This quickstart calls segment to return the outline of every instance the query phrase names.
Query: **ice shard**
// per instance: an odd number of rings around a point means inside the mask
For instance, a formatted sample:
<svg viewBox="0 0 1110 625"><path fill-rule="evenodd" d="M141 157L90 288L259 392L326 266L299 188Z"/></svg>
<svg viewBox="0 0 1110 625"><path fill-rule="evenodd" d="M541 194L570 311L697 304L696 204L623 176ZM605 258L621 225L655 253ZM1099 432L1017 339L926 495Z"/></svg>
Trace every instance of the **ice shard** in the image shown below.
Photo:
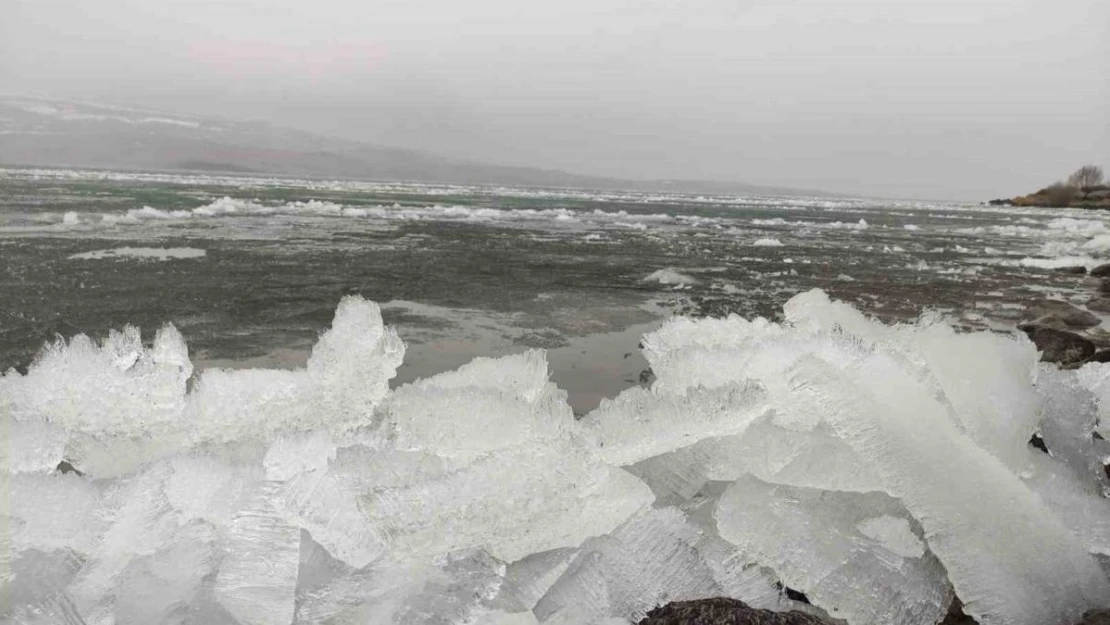
<svg viewBox="0 0 1110 625"><path fill-rule="evenodd" d="M1110 605L1110 583L1083 546L1047 507L997 458L980 447L957 429L934 398L887 359L875 354L842 371L816 358L801 359L791 372L796 396L820 411L833 430L874 466L886 492L900 500L924 529L927 544L945 566L954 589L964 603L964 611L984 624L1015 625L1075 622L1085 610Z"/></svg>
<svg viewBox="0 0 1110 625"><path fill-rule="evenodd" d="M953 597L944 568L913 533L906 512L896 500L884 494L836 492L768 484L749 476L736 480L722 496L715 514L719 534L752 560L771 567L788 586L805 593L812 603L851 625L871 625L890 623L930 625L942 619Z"/></svg>

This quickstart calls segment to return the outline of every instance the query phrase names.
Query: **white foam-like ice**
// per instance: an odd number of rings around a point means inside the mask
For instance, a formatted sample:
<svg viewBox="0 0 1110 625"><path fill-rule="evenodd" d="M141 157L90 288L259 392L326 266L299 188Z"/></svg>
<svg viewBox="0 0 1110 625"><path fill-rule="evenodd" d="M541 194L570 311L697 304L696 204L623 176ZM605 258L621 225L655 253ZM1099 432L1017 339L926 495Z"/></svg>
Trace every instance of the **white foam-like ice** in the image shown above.
<svg viewBox="0 0 1110 625"><path fill-rule="evenodd" d="M643 279L646 282L653 282L665 285L674 285L678 286L699 284L698 280L690 276L671 269L661 269L653 272Z"/></svg>
<svg viewBox="0 0 1110 625"><path fill-rule="evenodd" d="M1110 410L1110 365L1092 364L1073 372L1037 368L1035 348L1026 338L954 331L934 318L889 327L815 290L785 304L784 321L674 318L643 338L643 352L657 378L649 389L632 388L576 421L561 390L550 381L544 351L478 359L456 370L389 390L405 347L372 302L345 297L303 370L208 370L195 379L183 336L168 325L146 346L135 327L112 333L99 343L82 336L48 345L23 376L14 370L0 376L0 490L10 495L0 539L0 617L22 622L34 614L62 614L66 623L174 622L183 618L226 625L345 622L630 623L664 601L726 595L769 609L799 608L859 625L890 622L931 625L945 613L953 592L983 625L1074 623L1087 608L1110 606L1110 581L1097 559L1110 556L1104 436ZM808 595L814 606L795 604L777 593L776 581ZM1094 225L1058 221L1056 231L1094 231ZM1026 444L1039 431L1051 456ZM60 475L55 468L64 459L82 472Z"/></svg>
<svg viewBox="0 0 1110 625"><path fill-rule="evenodd" d="M777 239L773 238L760 238L752 243L753 246L764 247L781 247L785 245Z"/></svg>
<svg viewBox="0 0 1110 625"><path fill-rule="evenodd" d="M113 249L97 250L70 255L68 259L75 260L126 259L165 261L179 259L202 258L207 254L206 250L194 248L181 247L177 248L141 248L123 247Z"/></svg>

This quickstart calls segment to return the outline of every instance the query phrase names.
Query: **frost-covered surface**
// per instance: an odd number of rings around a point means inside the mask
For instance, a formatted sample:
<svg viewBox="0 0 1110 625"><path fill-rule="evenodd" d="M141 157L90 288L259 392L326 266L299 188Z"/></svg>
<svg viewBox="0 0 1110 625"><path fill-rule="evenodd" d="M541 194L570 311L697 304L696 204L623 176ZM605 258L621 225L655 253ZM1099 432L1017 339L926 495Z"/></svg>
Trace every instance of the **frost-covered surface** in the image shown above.
<svg viewBox="0 0 1110 625"><path fill-rule="evenodd" d="M1016 625L1075 622L1086 609L1109 606L1110 512L1105 463L1110 365L1094 364L1072 372L1040 367L1027 339L987 333L960 334L928 317L913 325L885 326L815 290L787 301L782 324L759 319L673 319L643 339L643 352L657 377L650 389L630 388L578 421L550 377L544 351L473 361L459 369L388 390L405 348L373 302L344 298L303 370L209 370L195 376L183 336L168 325L146 346L135 327L114 333L100 344L81 336L49 345L26 373L0 376L0 487L8 498L0 538L0 617L14 622L282 624L295 623L630 623L664 602L726 595L769 609L802 609L859 624L933 624L943 617L954 594L980 623ZM814 605L797 604L781 594L784 586L806 593ZM1039 432L1050 455L1027 444ZM55 471L64 459L83 474Z"/></svg>

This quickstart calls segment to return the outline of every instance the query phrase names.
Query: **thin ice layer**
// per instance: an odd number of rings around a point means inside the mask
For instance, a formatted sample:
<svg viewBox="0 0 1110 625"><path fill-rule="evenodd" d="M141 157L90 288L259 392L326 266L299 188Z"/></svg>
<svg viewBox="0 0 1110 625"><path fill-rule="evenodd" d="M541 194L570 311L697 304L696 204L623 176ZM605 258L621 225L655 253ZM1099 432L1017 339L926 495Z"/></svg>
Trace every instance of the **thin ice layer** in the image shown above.
<svg viewBox="0 0 1110 625"><path fill-rule="evenodd" d="M539 444L491 452L459 470L414 485L377 491L362 501L362 509L387 540L390 551L402 556L443 553L455 550L482 547L503 561L514 561L534 552L577 545L588 537L609 532L631 514L654 501L650 491L640 480L620 469L603 464L590 451L571 441L546 441Z"/></svg>
<svg viewBox="0 0 1110 625"><path fill-rule="evenodd" d="M535 616L518 604L507 605L501 598L507 581L505 564L479 549L446 554L434 563L411 564L379 563L365 569L352 571L331 565L328 579L298 593L297 624L371 623L414 625L435 625L443 623L535 623ZM320 568L319 556L311 556ZM302 557L302 573L307 564Z"/></svg>
<svg viewBox="0 0 1110 625"><path fill-rule="evenodd" d="M540 439L565 437L575 428L574 417L563 390L550 383L545 351L530 350L523 353L494 359L478 358L458 369L402 386L394 391L380 409L384 421L383 427L399 449L427 452L446 457L472 458L487 452L523 444Z"/></svg>
<svg viewBox="0 0 1110 625"><path fill-rule="evenodd" d="M9 449L2 462L11 471L49 471L64 457L88 471L93 466L104 475L114 477L138 467L158 449L176 449L184 438L180 431L187 405L184 387L193 370L183 338L170 324L157 332L152 347L144 348L138 328L130 326L119 332L113 331L99 344L82 334L67 342L61 339L44 347L24 377L13 370L0 377L0 419L12 428L13 439L5 442ZM85 461L84 453L109 449L92 461Z"/></svg>
<svg viewBox="0 0 1110 625"><path fill-rule="evenodd" d="M1099 404L1096 430L1104 440L1110 441L1110 363L1089 363L1080 368L1076 373L1077 381L1097 396Z"/></svg>
<svg viewBox="0 0 1110 625"><path fill-rule="evenodd" d="M221 555L216 547L216 529L204 521L194 521L179 530L173 539L153 553L133 558L119 574L114 593L116 598L113 610L117 623L167 623L186 618L191 611L190 606L196 605L206 590L206 580L215 573Z"/></svg>
<svg viewBox="0 0 1110 625"><path fill-rule="evenodd" d="M996 456L1016 472L1024 471L1026 443L1036 427L1041 412L1041 400L1030 384L1036 375L1037 349L1027 339L988 332L958 334L935 316L924 316L917 324L888 326L868 318L848 304L830 300L825 292L815 289L794 297L784 305L784 313L789 323L798 329L850 336L889 355L894 366L912 377L938 397L949 419L981 447ZM822 358L838 364L845 364L822 353Z"/></svg>
<svg viewBox="0 0 1110 625"><path fill-rule="evenodd" d="M754 475L764 481L780 484L829 490L863 492L878 490L880 486L872 468L853 450L823 424L815 424L812 429L788 429L777 424L774 414L757 420L741 435L707 440L692 449L707 457L707 477L712 480L734 480L746 474Z"/></svg>
<svg viewBox="0 0 1110 625"><path fill-rule="evenodd" d="M1013 625L1075 622L1086 609L1110 605L1110 584L1087 551L1031 491L995 457L980 448L956 429L930 394L898 371L890 360L879 355L864 359L845 372L811 357L794 366L791 379L798 399L821 413L832 429L873 465L887 492L900 499L923 527L929 547L943 563L966 612L985 624Z"/></svg>
<svg viewBox="0 0 1110 625"><path fill-rule="evenodd" d="M1110 558L1110 499L1092 492L1090 485L1084 483L1068 468L1042 454L1033 457L1033 470L1023 480L1072 532L1091 554Z"/></svg>
<svg viewBox="0 0 1110 625"><path fill-rule="evenodd" d="M587 541L567 570L537 604L534 611L540 621L592 623L612 616L631 622L639 621L652 608L667 602L720 596L724 591L715 578L713 571L696 548L702 533L686 521L684 513L674 508L661 508L642 512L615 529L612 534Z"/></svg>
<svg viewBox="0 0 1110 625"><path fill-rule="evenodd" d="M35 616L45 613L54 613L61 607L61 613L76 616L76 610L65 590L83 564L83 559L70 549L46 551L27 549L17 553L8 553L11 557L8 579L0 581L0 618L6 622L21 623L35 622ZM80 622L75 619L71 622Z"/></svg>
<svg viewBox="0 0 1110 625"><path fill-rule="evenodd" d="M202 374L192 395L191 416L194 421L192 436L194 443L221 443L244 440L272 440L282 433L325 429L333 434L342 435L373 422L373 410L388 394L388 383L403 359L404 345L393 329L384 325L378 305L351 295L340 301L330 329L320 336L304 371L252 370L207 370Z"/></svg>
<svg viewBox="0 0 1110 625"><path fill-rule="evenodd" d="M897 501L880 493L842 493L767 484L749 476L736 480L721 497L715 516L719 533L751 559L773 568L787 585L805 593L813 604L826 610L832 617L846 620L851 625L890 623L932 625L945 614L953 596L942 565L918 543L918 555L905 554L915 537L897 534L889 528L878 538L861 530L860 525L873 530L877 518L905 519L906 513Z"/></svg>
<svg viewBox="0 0 1110 625"><path fill-rule="evenodd" d="M741 434L702 438L693 444L642 460L626 467L652 488L660 505L677 505L694 497L709 481L730 481L749 474L768 482L804 487L863 492L882 489L873 471L847 444L831 433L824 424L813 425L812 429L792 430L776 424L776 414L768 411L749 422L743 421L739 425L747 425Z"/></svg>
<svg viewBox="0 0 1110 625"><path fill-rule="evenodd" d="M363 503L379 492L406 492L419 493L419 486L441 479L456 468L453 464L439 457L421 452L399 451L385 443L374 446L354 445L334 450L335 457L323 467L301 471L289 477L278 487L274 497L274 504L286 519L311 533L313 539L327 549L330 555L355 568L362 568L387 555L389 551L386 537L363 508Z"/></svg>
<svg viewBox="0 0 1110 625"><path fill-rule="evenodd" d="M240 622L252 625L286 625L292 621L294 614L297 577L300 560L300 530L285 521L274 508L272 501L278 485L273 482L263 482L229 526L226 542L227 553L220 565L213 587L214 595L222 606Z"/></svg>
<svg viewBox="0 0 1110 625"><path fill-rule="evenodd" d="M596 439L598 452L607 463L619 466L627 465L696 443L704 438L733 435L743 432L750 423L767 412L766 395L761 385L750 383L734 383L710 389L692 389L682 398L637 388L624 391L614 400L604 400L601 406L583 419L582 427Z"/></svg>
<svg viewBox="0 0 1110 625"><path fill-rule="evenodd" d="M1110 442L1095 436L1099 415L1100 400L1095 394L1081 385L1077 372L1060 370L1047 365L1038 372L1037 389L1044 398L1044 413L1040 423L1040 433L1051 455L1067 466L1084 486L1092 493L1110 496L1110 477L1104 469L1104 465L1110 458Z"/></svg>

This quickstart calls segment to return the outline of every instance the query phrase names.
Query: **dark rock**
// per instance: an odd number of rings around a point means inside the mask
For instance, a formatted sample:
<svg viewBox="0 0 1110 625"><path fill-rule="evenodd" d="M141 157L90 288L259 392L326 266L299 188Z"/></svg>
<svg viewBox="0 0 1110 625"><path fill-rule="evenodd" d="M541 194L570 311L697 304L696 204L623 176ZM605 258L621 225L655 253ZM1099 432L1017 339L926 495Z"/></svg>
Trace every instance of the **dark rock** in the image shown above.
<svg viewBox="0 0 1110 625"><path fill-rule="evenodd" d="M1022 322L1017 325L1018 329L1026 333L1031 337L1033 332L1040 328L1050 328L1062 330L1067 330L1068 326L1062 319L1055 315L1045 315L1034 320Z"/></svg>
<svg viewBox="0 0 1110 625"><path fill-rule="evenodd" d="M650 387L656 379L655 375L651 368L649 368L642 371L639 375L639 381L640 385L646 388Z"/></svg>
<svg viewBox="0 0 1110 625"><path fill-rule="evenodd" d="M79 476L83 476L84 474L73 466L69 461L63 460L57 466L55 470L61 474L65 474L74 473Z"/></svg>
<svg viewBox="0 0 1110 625"><path fill-rule="evenodd" d="M987 202L988 205L995 206L1012 206L1012 202L1010 199L1002 198L994 199Z"/></svg>
<svg viewBox="0 0 1110 625"><path fill-rule="evenodd" d="M1086 361L1089 362L1096 362L1103 363L1110 362L1110 350L1102 350L1097 352Z"/></svg>
<svg viewBox="0 0 1110 625"><path fill-rule="evenodd" d="M1056 271L1067 274L1083 275L1087 273L1087 268L1081 265L1077 265L1075 266L1070 266L1057 268Z"/></svg>
<svg viewBox="0 0 1110 625"><path fill-rule="evenodd" d="M1029 441L1029 445L1045 453L1049 453L1048 449L1043 439L1039 433L1034 433Z"/></svg>
<svg viewBox="0 0 1110 625"><path fill-rule="evenodd" d="M1055 300L1041 300L1029 306L1026 311L1028 318L1034 318L1039 321L1047 317L1058 319L1069 327L1086 328L1100 325L1101 321L1097 316L1090 312L1079 308L1067 302ZM1040 325L1052 325L1047 323L1040 323Z"/></svg>
<svg viewBox="0 0 1110 625"><path fill-rule="evenodd" d="M788 586L783 586L783 592L790 601L794 601L810 605L814 605L809 602L809 597L807 597L805 592L795 591L795 589Z"/></svg>
<svg viewBox="0 0 1110 625"><path fill-rule="evenodd" d="M751 608L741 601L727 598L714 598L701 600L674 602L652 609L638 625L827 625L828 622L812 615L796 611L780 612Z"/></svg>
<svg viewBox="0 0 1110 625"><path fill-rule="evenodd" d="M962 609L963 605L958 597L954 597L947 614L939 625L978 625L978 622L973 618L965 614Z"/></svg>
<svg viewBox="0 0 1110 625"><path fill-rule="evenodd" d="M1071 364L1085 362L1095 354L1095 346L1090 340L1069 331L1046 327L1041 327L1032 332L1032 340L1042 354L1041 361L1062 364Z"/></svg>
<svg viewBox="0 0 1110 625"><path fill-rule="evenodd" d="M1110 280L1104 279L1099 282L1099 292L1105 294L1110 294Z"/></svg>
<svg viewBox="0 0 1110 625"><path fill-rule="evenodd" d="M1077 625L1110 625L1110 610L1106 609L1100 609L1096 610L1091 610L1085 613L1082 619Z"/></svg>
<svg viewBox="0 0 1110 625"><path fill-rule="evenodd" d="M1110 297L1094 297L1086 303L1086 307L1092 311L1110 313Z"/></svg>
<svg viewBox="0 0 1110 625"><path fill-rule="evenodd" d="M1089 275L1097 277L1110 277L1110 263L1105 263L1094 268L1090 270Z"/></svg>

